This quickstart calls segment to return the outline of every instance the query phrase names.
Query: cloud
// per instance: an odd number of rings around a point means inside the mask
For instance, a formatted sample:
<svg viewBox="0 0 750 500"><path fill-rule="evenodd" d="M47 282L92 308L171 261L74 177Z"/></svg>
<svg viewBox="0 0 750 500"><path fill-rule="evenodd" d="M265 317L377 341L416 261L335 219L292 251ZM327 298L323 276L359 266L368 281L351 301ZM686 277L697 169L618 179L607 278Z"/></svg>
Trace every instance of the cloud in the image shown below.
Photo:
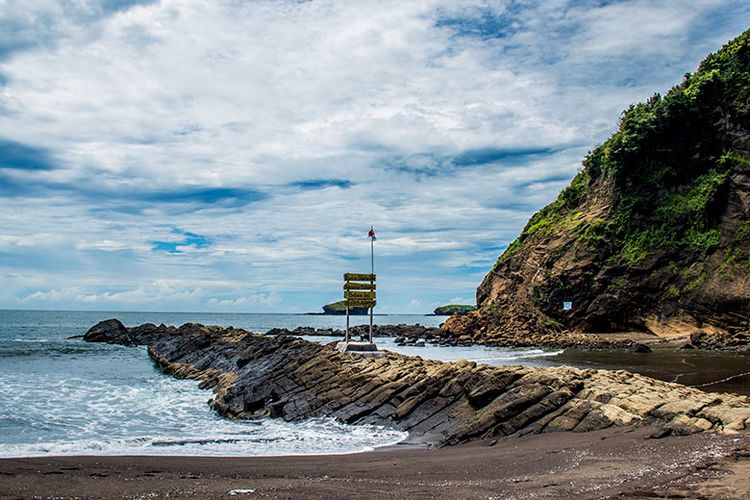
<svg viewBox="0 0 750 500"><path fill-rule="evenodd" d="M105 1L4 0L0 15L0 271L4 276L0 307L314 311L340 293L342 272L369 270L368 227L376 226L375 263L382 289L378 307L385 311L432 311L431 303L470 296L504 247L514 239L532 213L552 200L578 170L582 156L613 131L622 108L673 86L707 54L744 29L750 6L731 0L585 2L566 0L524 2L469 0L312 2L215 0Z"/></svg>

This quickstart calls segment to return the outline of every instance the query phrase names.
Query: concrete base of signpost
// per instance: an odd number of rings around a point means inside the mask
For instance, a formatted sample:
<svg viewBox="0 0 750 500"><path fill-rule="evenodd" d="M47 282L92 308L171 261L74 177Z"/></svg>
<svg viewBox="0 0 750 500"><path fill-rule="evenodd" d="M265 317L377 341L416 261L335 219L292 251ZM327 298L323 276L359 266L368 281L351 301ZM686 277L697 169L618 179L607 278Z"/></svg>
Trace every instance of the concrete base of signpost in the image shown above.
<svg viewBox="0 0 750 500"><path fill-rule="evenodd" d="M378 351L376 344L368 342L357 342L351 341L347 342L343 341L337 343L336 348L340 353L350 354L365 357L382 357L386 355L386 353L382 351Z"/></svg>

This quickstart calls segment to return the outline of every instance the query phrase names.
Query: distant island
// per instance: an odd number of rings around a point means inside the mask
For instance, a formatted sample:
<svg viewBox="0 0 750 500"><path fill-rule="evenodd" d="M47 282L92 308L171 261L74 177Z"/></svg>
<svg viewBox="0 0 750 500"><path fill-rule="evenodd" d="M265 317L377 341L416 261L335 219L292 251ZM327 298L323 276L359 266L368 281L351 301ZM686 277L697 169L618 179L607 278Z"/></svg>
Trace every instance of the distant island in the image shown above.
<svg viewBox="0 0 750 500"><path fill-rule="evenodd" d="M436 308L433 312L434 315L446 316L450 316L456 314L463 315L476 310L476 306L470 305L450 304L442 306Z"/></svg>
<svg viewBox="0 0 750 500"><path fill-rule="evenodd" d="M334 303L328 304L323 306L323 314L330 315L346 315L346 301L342 300ZM368 315L368 308L362 307L353 307L349 308L349 315Z"/></svg>

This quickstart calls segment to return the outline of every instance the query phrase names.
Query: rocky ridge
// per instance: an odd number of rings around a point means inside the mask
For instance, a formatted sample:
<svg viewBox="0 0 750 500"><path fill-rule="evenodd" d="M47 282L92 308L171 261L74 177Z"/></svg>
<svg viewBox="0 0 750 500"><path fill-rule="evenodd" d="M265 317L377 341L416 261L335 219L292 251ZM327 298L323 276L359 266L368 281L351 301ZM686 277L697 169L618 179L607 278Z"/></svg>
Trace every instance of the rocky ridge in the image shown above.
<svg viewBox="0 0 750 500"><path fill-rule="evenodd" d="M322 345L288 335L265 336L238 329L188 323L178 328L148 324L126 329L117 319L94 325L83 338L87 341L148 345L148 354L163 371L177 377L199 380L202 388L213 388L214 396L208 403L221 414L231 418L275 417L293 421L328 415L347 423L369 423L389 425L443 446L477 439L556 431L586 431L651 422L664 428L658 435L693 433L708 430L738 432L750 427L750 399L744 396L707 393L680 385L658 381L623 371L583 370L570 367L548 368L514 366L492 367L465 361L445 363L391 353L380 359L361 358L336 352L333 343Z"/></svg>

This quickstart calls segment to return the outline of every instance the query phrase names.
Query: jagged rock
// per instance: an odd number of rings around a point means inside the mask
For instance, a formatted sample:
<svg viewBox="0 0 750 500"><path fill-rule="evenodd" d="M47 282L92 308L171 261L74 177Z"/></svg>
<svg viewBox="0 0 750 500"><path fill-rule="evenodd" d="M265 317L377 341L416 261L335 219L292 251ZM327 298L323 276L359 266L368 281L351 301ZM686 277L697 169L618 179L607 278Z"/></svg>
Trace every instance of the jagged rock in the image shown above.
<svg viewBox="0 0 750 500"><path fill-rule="evenodd" d="M658 423L676 434L712 430L734 432L746 428L750 419L750 399L744 396L714 395L676 384L666 383L623 371L583 370L570 367L547 368L515 366L492 367L467 361L445 363L391 353L380 359L361 358L336 352L333 342L325 346L288 335L272 336L253 334L240 329L186 324L178 328L150 325L128 329L117 322L96 325L88 339L131 345L148 341L148 352L158 367L174 376L198 380L204 388L213 388L214 396L208 403L219 413L232 418L274 417L292 421L329 415L347 423L375 423L435 437L437 443L443 445L496 436L569 430L580 432L641 423Z"/></svg>

